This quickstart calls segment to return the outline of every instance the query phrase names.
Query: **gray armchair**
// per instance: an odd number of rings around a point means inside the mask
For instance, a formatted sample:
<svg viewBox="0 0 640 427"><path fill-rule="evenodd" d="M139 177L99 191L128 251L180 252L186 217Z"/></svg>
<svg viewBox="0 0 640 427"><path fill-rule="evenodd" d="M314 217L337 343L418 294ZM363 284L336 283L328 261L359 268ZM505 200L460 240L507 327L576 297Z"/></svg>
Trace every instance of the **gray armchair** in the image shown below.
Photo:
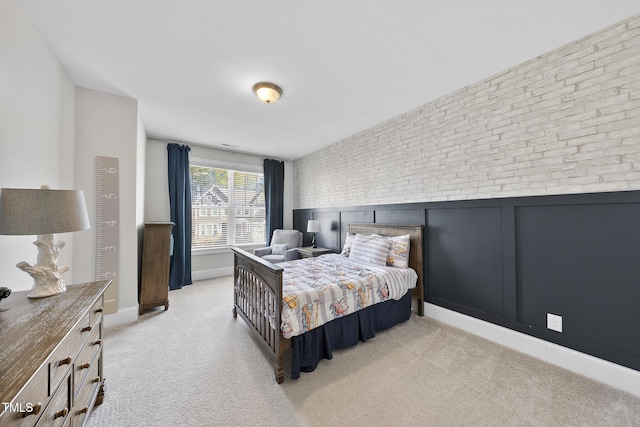
<svg viewBox="0 0 640 427"><path fill-rule="evenodd" d="M302 246L303 234L297 230L290 230L276 229L273 233L271 241L271 246L267 247L254 249L254 255L258 256L269 262L276 263L298 259L299 257L297 250L298 247Z"/></svg>

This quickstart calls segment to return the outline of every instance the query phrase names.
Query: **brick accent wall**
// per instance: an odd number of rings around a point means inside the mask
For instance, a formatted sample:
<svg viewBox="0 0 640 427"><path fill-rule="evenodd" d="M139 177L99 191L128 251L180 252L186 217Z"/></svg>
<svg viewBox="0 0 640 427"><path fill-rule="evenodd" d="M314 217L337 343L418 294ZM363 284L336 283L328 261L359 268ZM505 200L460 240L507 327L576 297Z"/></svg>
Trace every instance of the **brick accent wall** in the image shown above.
<svg viewBox="0 0 640 427"><path fill-rule="evenodd" d="M312 208L379 204L630 190L640 190L640 14L627 20L457 91L294 161L294 208Z"/></svg>

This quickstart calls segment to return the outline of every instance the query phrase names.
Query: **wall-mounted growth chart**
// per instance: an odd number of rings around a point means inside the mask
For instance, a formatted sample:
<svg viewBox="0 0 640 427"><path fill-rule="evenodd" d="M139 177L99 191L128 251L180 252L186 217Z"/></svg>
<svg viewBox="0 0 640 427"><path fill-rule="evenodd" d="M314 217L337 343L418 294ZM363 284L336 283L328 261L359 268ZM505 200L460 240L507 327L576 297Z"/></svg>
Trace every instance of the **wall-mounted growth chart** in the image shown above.
<svg viewBox="0 0 640 427"><path fill-rule="evenodd" d="M96 162L96 280L112 280L111 284L104 295L104 307L105 313L115 313L117 308L119 273L119 254L120 250L119 241L119 175L118 158L97 156Z"/></svg>

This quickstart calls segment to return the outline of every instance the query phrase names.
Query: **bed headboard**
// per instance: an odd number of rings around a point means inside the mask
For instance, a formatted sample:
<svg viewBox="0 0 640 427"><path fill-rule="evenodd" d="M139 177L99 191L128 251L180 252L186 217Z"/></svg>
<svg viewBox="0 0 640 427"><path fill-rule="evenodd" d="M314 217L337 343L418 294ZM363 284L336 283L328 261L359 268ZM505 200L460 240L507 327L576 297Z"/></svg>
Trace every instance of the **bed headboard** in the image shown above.
<svg viewBox="0 0 640 427"><path fill-rule="evenodd" d="M408 234L410 235L409 267L413 268L417 272L418 278L416 287L413 291L413 298L417 300L417 305L416 310L421 317L424 312L423 259L423 225L403 225L387 224L365 223L353 223L349 225L349 234L378 234L384 236L396 236Z"/></svg>

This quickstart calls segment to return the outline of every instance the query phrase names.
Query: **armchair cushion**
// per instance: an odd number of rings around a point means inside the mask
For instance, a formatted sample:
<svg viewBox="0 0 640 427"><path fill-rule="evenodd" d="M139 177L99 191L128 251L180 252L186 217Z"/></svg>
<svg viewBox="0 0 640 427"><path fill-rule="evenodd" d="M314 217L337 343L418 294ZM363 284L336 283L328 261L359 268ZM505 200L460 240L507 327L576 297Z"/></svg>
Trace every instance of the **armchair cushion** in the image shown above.
<svg viewBox="0 0 640 427"><path fill-rule="evenodd" d="M286 252L288 248L288 246L285 242L284 244L272 244L271 247L271 254L276 255L285 255Z"/></svg>
<svg viewBox="0 0 640 427"><path fill-rule="evenodd" d="M284 255L276 255L270 254L262 257L263 260L273 263L277 263L284 262Z"/></svg>

